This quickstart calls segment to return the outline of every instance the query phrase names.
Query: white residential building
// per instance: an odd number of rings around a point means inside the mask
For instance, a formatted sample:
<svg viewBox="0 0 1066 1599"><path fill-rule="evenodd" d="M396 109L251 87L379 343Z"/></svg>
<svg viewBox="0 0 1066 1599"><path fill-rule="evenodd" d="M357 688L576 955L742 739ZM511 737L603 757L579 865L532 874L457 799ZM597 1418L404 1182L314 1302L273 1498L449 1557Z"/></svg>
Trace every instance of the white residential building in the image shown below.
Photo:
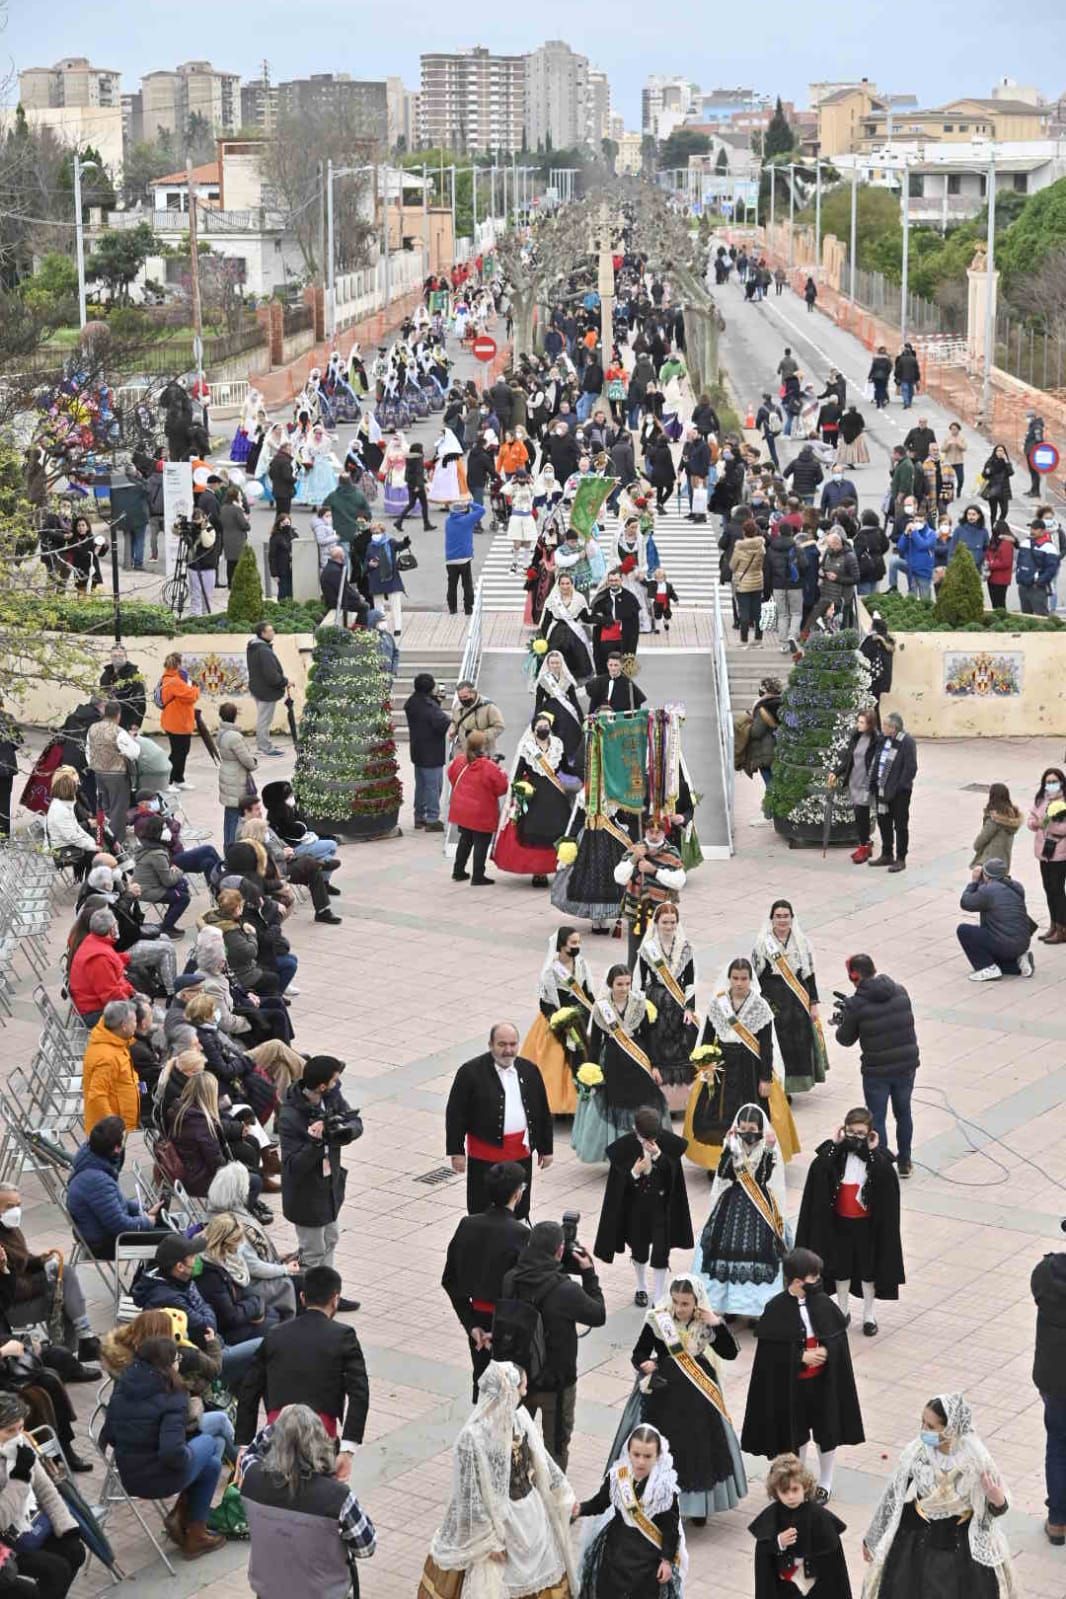
<svg viewBox="0 0 1066 1599"><path fill-rule="evenodd" d="M529 55L526 62L526 104L525 111L526 145L531 150L566 149L585 146L589 139L589 64L587 58L576 53L562 40L550 40Z"/></svg>
<svg viewBox="0 0 1066 1599"><path fill-rule="evenodd" d="M646 79L642 94L642 132L658 138L666 137L667 133L660 132L660 121L666 113L673 117L672 126L676 126L696 109L700 93L698 86L685 77L653 74Z"/></svg>

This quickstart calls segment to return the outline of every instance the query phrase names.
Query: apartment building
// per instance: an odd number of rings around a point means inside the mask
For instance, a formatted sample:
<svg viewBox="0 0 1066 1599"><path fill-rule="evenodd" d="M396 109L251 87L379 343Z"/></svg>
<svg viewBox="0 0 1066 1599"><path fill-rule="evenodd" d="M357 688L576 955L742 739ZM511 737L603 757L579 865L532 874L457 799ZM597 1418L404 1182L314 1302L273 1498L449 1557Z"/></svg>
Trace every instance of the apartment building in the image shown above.
<svg viewBox="0 0 1066 1599"><path fill-rule="evenodd" d="M19 100L25 110L43 110L60 108L121 107L121 74L116 71L93 66L86 57L64 58L51 67L29 68L19 72Z"/></svg>
<svg viewBox="0 0 1066 1599"><path fill-rule="evenodd" d="M156 138L161 130L171 135L181 135L191 117L200 117L213 131L236 132L242 119L240 75L218 71L207 61L187 61L172 70L161 70L144 75L141 80L141 117L144 137L149 140Z"/></svg>
<svg viewBox="0 0 1066 1599"><path fill-rule="evenodd" d="M423 147L445 147L464 153L513 152L523 148L526 95L526 57L522 55L496 56L480 45L453 53L430 53L421 55L421 86L418 105L419 138Z"/></svg>

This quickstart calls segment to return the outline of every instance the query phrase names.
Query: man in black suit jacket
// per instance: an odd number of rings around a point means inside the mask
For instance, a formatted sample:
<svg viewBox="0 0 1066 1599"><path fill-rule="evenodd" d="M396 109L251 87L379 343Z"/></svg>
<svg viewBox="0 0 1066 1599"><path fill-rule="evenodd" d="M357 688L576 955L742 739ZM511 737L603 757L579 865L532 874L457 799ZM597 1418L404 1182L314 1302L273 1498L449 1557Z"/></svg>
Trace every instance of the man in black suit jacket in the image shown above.
<svg viewBox="0 0 1066 1599"><path fill-rule="evenodd" d="M236 1441L241 1448L251 1442L256 1432L260 1399L270 1420L288 1404L303 1403L317 1412L332 1435L341 1438L336 1476L346 1482L351 1471L351 1455L363 1439L369 1403L369 1387L364 1359L354 1327L335 1320L342 1288L341 1276L330 1266L315 1266L305 1272L302 1299L305 1313L272 1328L262 1340L242 1384L237 1404Z"/></svg>
<svg viewBox="0 0 1066 1599"><path fill-rule="evenodd" d="M616 651L622 654L635 654L638 648L640 611L636 598L623 587L621 571L617 567L608 573L606 585L595 595L590 608L592 613L594 658L598 673L605 673L608 654Z"/></svg>
<svg viewBox="0 0 1066 1599"><path fill-rule="evenodd" d="M529 1214L533 1151L537 1153L539 1166L546 1169L553 1159L553 1122L540 1072L535 1064L518 1056L519 1033L512 1023L496 1023L490 1031L488 1052L461 1065L453 1081L446 1110L446 1150L455 1173L467 1173L467 1212L472 1215L485 1210L490 1200L485 1180L491 1166L501 1161L516 1161L524 1170L527 1187L514 1213L523 1220Z"/></svg>
<svg viewBox="0 0 1066 1599"><path fill-rule="evenodd" d="M496 1302L501 1296L503 1279L525 1249L530 1235L528 1226L516 1218L515 1211L526 1191L526 1173L518 1162L504 1161L490 1167L484 1182L491 1201L483 1212L462 1218L448 1246L442 1285L470 1341L476 1403L478 1380L493 1357L490 1335Z"/></svg>
<svg viewBox="0 0 1066 1599"><path fill-rule="evenodd" d="M605 674L593 677L584 685L589 697L589 713L593 714L602 709L618 712L627 712L636 710L646 703L646 696L633 680L622 673L622 654L618 651L613 651L607 655Z"/></svg>

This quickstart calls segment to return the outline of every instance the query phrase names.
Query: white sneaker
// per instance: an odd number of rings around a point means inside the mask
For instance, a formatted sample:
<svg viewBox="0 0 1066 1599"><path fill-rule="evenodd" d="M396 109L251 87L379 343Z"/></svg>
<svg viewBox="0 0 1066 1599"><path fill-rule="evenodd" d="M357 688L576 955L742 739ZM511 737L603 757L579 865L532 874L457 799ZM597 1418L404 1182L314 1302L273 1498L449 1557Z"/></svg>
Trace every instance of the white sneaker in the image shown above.
<svg viewBox="0 0 1066 1599"><path fill-rule="evenodd" d="M970 982L985 982L999 980L1003 974L998 965L992 964L982 969L969 973Z"/></svg>
<svg viewBox="0 0 1066 1599"><path fill-rule="evenodd" d="M174 786L183 791L191 791L195 790L195 785L188 781L184 781Z"/></svg>
<svg viewBox="0 0 1066 1599"><path fill-rule="evenodd" d="M1027 951L1018 957L1018 962L1020 969L1020 975L1024 978L1032 978L1035 970L1035 961L1032 953Z"/></svg>
<svg viewBox="0 0 1066 1599"><path fill-rule="evenodd" d="M299 997L301 990L294 985L290 983L285 991L285 997Z"/></svg>

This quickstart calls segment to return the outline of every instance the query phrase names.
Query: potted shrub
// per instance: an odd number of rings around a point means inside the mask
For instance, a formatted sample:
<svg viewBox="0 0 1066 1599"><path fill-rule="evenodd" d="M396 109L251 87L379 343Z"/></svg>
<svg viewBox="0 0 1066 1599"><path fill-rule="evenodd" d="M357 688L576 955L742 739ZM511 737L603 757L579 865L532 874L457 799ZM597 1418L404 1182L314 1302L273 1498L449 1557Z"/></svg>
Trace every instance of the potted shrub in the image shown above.
<svg viewBox="0 0 1066 1599"><path fill-rule="evenodd" d="M299 737L297 761L293 782L298 803L312 829L353 839L375 839L395 835L402 796L391 716L389 679L383 665L376 633L326 628L318 630Z"/></svg>

